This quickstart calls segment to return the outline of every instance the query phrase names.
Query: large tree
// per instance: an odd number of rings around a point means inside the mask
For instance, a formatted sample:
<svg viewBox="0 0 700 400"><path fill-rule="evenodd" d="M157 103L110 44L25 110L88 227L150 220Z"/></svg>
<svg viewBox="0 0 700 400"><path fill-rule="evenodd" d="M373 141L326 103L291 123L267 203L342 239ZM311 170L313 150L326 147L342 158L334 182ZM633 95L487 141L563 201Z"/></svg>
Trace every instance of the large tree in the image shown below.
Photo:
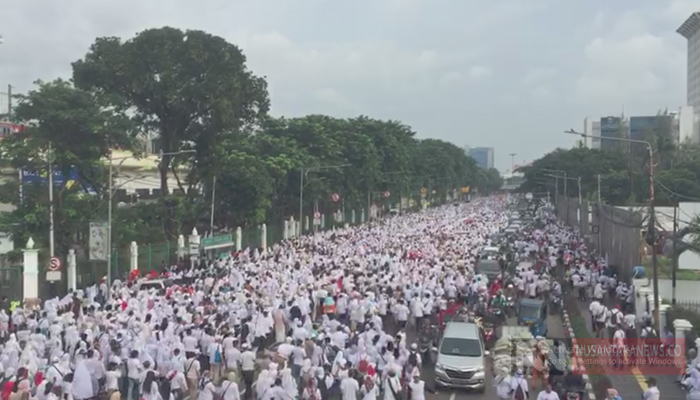
<svg viewBox="0 0 700 400"><path fill-rule="evenodd" d="M27 127L22 131L5 137L0 143L0 151L4 160L12 167L31 174L46 177L50 164L53 172L64 178L54 182L55 239L57 253L64 254L80 237L80 233L86 229L91 218L95 218L101 209L100 198L104 191L106 181L104 160L113 146L128 147L130 143L128 118L114 110L102 107L95 97L89 93L75 88L67 81L58 80L46 83L37 81L37 89L16 97L19 103L14 111L15 118ZM2 202L16 204L17 210L1 216L17 242L22 244L32 235L37 242L44 244L48 243L49 221L49 192L46 178L36 182L19 186L15 182L6 183L2 189Z"/></svg>
<svg viewBox="0 0 700 400"><path fill-rule="evenodd" d="M77 87L93 93L119 110L130 111L143 136L155 135L164 154L159 165L161 194L166 197L170 193L168 175L183 158L169 155L186 149L196 149L196 155L184 157L192 162L193 167L187 185L193 186L203 179L212 179L222 169L218 161L224 157L220 143L245 137L267 112L270 105L266 81L252 73L246 66L246 58L239 48L220 37L196 30L185 31L168 27L143 31L127 41L114 37L98 38L83 59L73 63L73 77ZM172 209L172 204L166 204L166 210ZM175 234L166 226L165 231Z"/></svg>

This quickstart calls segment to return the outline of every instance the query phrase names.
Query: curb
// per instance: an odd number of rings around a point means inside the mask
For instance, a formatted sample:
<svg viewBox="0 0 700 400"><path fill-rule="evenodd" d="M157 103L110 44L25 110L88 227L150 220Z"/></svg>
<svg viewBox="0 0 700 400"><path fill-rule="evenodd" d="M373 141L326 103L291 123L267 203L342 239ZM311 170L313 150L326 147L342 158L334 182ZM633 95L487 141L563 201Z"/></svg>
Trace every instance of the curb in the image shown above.
<svg viewBox="0 0 700 400"><path fill-rule="evenodd" d="M576 361L577 371L582 372L582 377L585 384L585 389L588 394L588 399L592 400L596 400L596 398L591 381L589 376L586 372L586 368L582 358L576 354L572 354L572 357L576 357ZM562 314L563 315L564 325L566 329L565 332L568 332L568 335L571 339L572 343L572 347L576 347L577 340L567 311L565 309Z"/></svg>

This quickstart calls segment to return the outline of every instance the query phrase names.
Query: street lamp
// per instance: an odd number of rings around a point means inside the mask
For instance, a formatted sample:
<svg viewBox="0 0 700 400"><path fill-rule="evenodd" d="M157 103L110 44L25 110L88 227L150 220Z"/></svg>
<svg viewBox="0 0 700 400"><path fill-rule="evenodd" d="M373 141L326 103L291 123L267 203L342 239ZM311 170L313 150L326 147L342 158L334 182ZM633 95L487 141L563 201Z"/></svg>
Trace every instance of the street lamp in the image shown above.
<svg viewBox="0 0 700 400"><path fill-rule="evenodd" d="M113 152L110 150L109 157L109 171L108 194L107 247L108 251L107 260L107 279L108 295L110 295L112 280L111 261L112 263L112 220L113 198L116 189L127 183L140 178L134 178L122 183L119 187L115 188L113 186L113 177L114 161L121 160L118 166L121 166L127 159L138 158L133 155L115 158L113 156ZM170 156L197 152L194 150L183 150L183 151L163 153L165 152L159 152L159 157Z"/></svg>
<svg viewBox="0 0 700 400"><path fill-rule="evenodd" d="M328 169L342 168L345 167L350 166L350 164L340 164L338 165L334 165L311 167L302 167L300 170L300 188L299 211L299 218L300 230L299 234L303 233L303 191L306 186L304 184L304 180L308 173L312 171L316 171ZM310 182L307 182L307 186Z"/></svg>
<svg viewBox="0 0 700 400"><path fill-rule="evenodd" d="M657 314L656 320L657 326L657 332L660 332L660 316L659 312L660 302L659 296L657 258L655 245L656 239L655 228L655 207L654 174L653 151L653 147L650 142L643 140L632 139L613 137L606 137L605 140L610 140L631 143L637 143L645 145L647 149L649 158L648 175L649 173L649 220L648 243L651 242L652 250L653 287L654 293L654 307ZM577 135L583 138L588 138L593 136L578 132L571 129L563 132L570 134Z"/></svg>

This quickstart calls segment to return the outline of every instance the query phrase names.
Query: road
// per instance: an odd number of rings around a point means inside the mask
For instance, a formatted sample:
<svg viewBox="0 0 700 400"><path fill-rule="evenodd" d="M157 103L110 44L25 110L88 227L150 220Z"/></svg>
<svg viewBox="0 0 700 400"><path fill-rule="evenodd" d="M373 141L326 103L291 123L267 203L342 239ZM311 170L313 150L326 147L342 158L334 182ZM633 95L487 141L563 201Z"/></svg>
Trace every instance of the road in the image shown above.
<svg viewBox="0 0 700 400"><path fill-rule="evenodd" d="M436 394L426 393L426 400L492 400L497 399L493 382L493 376L487 373L486 384L486 389L485 393L479 393L467 391L447 389L439 389L434 387L434 369L425 367L422 372L422 376L426 383L426 387L434 388ZM562 317L560 315L551 316L547 319L548 327L548 338L564 338L564 329ZM407 334L408 343L412 343L417 341L416 331L410 330ZM536 398L537 392L529 394L532 399ZM486 371L491 371L490 365L487 365Z"/></svg>

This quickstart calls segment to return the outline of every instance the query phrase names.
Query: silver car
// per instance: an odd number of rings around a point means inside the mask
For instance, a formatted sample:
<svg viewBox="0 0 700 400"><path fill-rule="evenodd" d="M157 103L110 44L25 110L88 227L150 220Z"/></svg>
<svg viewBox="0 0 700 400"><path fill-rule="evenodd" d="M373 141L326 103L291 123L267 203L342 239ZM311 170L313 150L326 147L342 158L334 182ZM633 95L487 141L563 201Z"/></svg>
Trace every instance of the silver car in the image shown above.
<svg viewBox="0 0 700 400"><path fill-rule="evenodd" d="M488 356L477 325L465 322L449 322L446 327L438 348L438 353L435 368L435 384L440 387L472 389L483 393L485 389L485 357Z"/></svg>

